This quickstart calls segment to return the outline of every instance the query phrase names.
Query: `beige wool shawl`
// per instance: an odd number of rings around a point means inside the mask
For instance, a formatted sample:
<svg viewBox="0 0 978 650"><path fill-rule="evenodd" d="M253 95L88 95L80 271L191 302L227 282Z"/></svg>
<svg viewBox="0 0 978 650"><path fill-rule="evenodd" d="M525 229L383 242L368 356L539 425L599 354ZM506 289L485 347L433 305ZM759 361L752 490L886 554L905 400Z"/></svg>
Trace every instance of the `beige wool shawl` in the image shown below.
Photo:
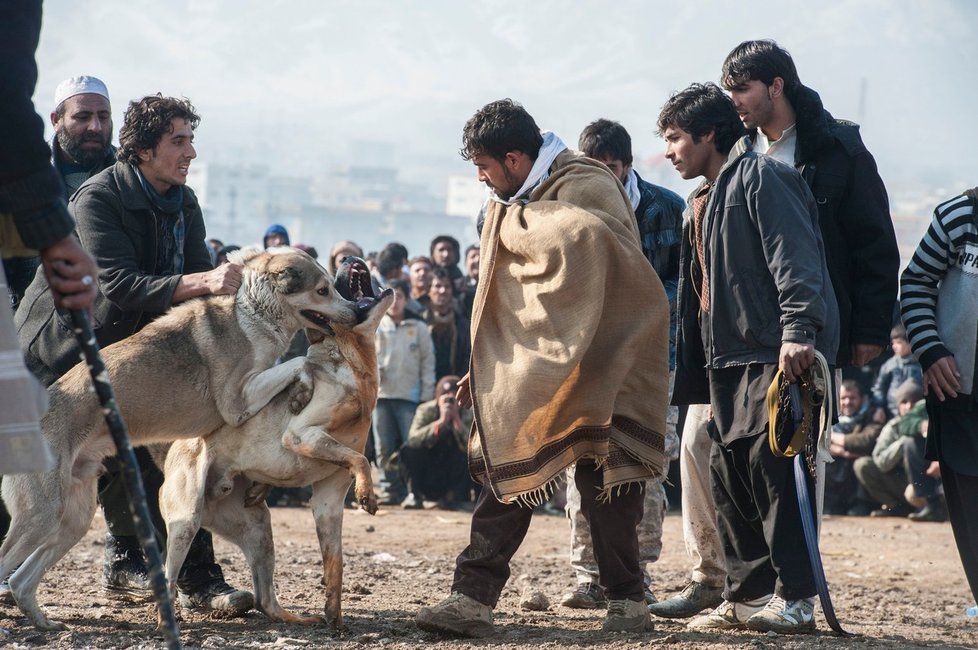
<svg viewBox="0 0 978 650"><path fill-rule="evenodd" d="M663 287L641 251L635 217L623 188L603 165L567 150L555 159L549 178L533 191L525 205L489 202L481 238L480 278L473 307L471 381L475 418L469 448L470 470L502 502L538 503L544 499L564 470L582 458L595 458L604 468L603 496L609 498L616 487L661 475L665 463L664 446L668 380L667 349L669 309Z"/></svg>

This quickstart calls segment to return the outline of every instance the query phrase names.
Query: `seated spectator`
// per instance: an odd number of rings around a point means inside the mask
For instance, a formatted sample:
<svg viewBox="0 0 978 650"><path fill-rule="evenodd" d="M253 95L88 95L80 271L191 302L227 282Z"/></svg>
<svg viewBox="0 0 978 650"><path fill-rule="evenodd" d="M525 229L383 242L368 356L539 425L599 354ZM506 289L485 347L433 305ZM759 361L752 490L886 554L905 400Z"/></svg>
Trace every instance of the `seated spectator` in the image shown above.
<svg viewBox="0 0 978 650"><path fill-rule="evenodd" d="M882 508L872 512L872 516L908 516L915 512L905 498L907 485L912 483L914 494L926 501L928 505L920 512L927 517L925 521L946 520L946 513L938 491L939 483L935 477L928 475L929 462L924 457L926 414L922 386L912 380L906 380L898 392L898 415L884 426L875 444L872 456L859 458L854 462L854 470L857 478L872 498L882 504ZM943 512L944 519L939 518Z"/></svg>
<svg viewBox="0 0 978 650"><path fill-rule="evenodd" d="M279 224L273 224L266 229L263 238L263 248L267 248L279 246L290 246L289 234L285 227Z"/></svg>
<svg viewBox="0 0 978 650"><path fill-rule="evenodd" d="M378 467L380 502L385 505L399 505L407 495L407 490L396 464L395 455L407 440L412 422L419 403L433 399L434 392L434 357L432 341L425 323L408 316L405 310L409 289L407 282L400 279L390 281L396 299L380 323L376 336L377 359L379 372L378 398L373 417L374 448Z"/></svg>
<svg viewBox="0 0 978 650"><path fill-rule="evenodd" d="M458 240L448 235L439 235L432 240L430 248L430 257L436 267L444 268L448 273L456 294L460 296L464 288L464 276L458 265L460 258L460 246Z"/></svg>
<svg viewBox="0 0 978 650"><path fill-rule="evenodd" d="M835 461L826 465L824 508L825 514L836 514L867 515L873 508L873 503L860 487L853 470L853 463L856 458L871 455L882 426L874 421L870 401L865 398L857 381L849 379L842 382L839 391L840 412L838 422L832 427L830 451Z"/></svg>
<svg viewBox="0 0 978 650"><path fill-rule="evenodd" d="M408 476L410 493L401 506L405 508L418 509L423 507L424 501L437 501L440 507L447 509L466 509L472 506L472 490L476 487L469 474L467 452L468 438L473 419L471 409L461 409L455 398L458 376L445 376L438 380L434 399L420 405L415 413L407 443L400 449L400 465Z"/></svg>
<svg viewBox="0 0 978 650"><path fill-rule="evenodd" d="M348 256L364 257L363 249L357 244L350 240L340 240L330 250L328 262L328 269L331 275L335 276L338 269L343 260Z"/></svg>
<svg viewBox="0 0 978 650"><path fill-rule="evenodd" d="M465 258L464 262L466 273L464 280L464 289L460 299L463 314L471 320L472 309L479 276L480 251L480 245L478 243L468 246L465 252Z"/></svg>
<svg viewBox="0 0 978 650"><path fill-rule="evenodd" d="M433 277L429 295L429 305L423 314L425 320L428 324L435 351L435 376L457 375L462 376L467 373L471 351L469 320L461 313L454 297L454 289L449 272L437 265L433 271Z"/></svg>
<svg viewBox="0 0 978 650"><path fill-rule="evenodd" d="M891 345L894 355L881 366L872 390L872 396L874 408L874 417L877 422L883 423L897 415L897 406L896 395L897 391L906 380L911 379L922 384L922 368L918 361L912 356L911 347L908 340L906 331L903 325L897 325L891 331Z"/></svg>

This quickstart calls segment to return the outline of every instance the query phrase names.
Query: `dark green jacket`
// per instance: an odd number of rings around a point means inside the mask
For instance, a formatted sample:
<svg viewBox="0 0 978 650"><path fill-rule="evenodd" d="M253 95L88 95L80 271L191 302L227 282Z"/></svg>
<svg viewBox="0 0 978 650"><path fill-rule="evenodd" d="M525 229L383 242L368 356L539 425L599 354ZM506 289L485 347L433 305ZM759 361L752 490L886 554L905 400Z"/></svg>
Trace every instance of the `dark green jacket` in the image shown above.
<svg viewBox="0 0 978 650"><path fill-rule="evenodd" d="M85 249L93 255L99 268L99 290L93 310L93 324L99 345L103 347L124 339L170 308L180 275L158 275L156 270L157 248L157 216L133 168L127 163L119 162L85 182L72 197L69 208L77 224L77 233ZM45 384L50 385L79 361L68 314L57 314L44 274L38 273L29 287L15 318L21 347L25 350L28 366ZM183 210L186 233L184 248L184 274L190 274L212 269L202 215L195 194L185 187Z"/></svg>

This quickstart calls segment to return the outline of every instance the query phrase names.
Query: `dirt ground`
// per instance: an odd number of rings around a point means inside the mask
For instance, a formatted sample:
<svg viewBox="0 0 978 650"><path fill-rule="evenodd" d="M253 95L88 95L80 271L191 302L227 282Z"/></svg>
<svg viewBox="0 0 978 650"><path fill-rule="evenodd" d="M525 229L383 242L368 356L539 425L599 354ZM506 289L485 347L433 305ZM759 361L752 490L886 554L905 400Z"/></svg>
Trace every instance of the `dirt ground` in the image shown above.
<svg viewBox="0 0 978 650"><path fill-rule="evenodd" d="M832 636L823 618L818 617L819 632L816 636L782 637L746 632L707 634L686 631L684 623L658 619L651 634L601 634L602 612L571 610L559 606L560 595L572 584L567 558L568 526L563 516L536 514L526 542L513 562L513 576L496 610L497 634L477 641L445 639L419 631L411 621L419 607L436 602L448 594L455 557L467 541L469 514L434 510L416 512L384 507L375 518L358 511L347 511L344 534L345 582L343 597L346 632L333 637L323 628L274 624L254 612L243 618L223 621L185 611L181 631L186 648L302 648L419 650L423 648L585 648L645 648L652 644L674 648L809 648L844 649L926 647L978 647L978 621L964 617L970 599L948 524L916 524L905 519L825 518L822 550L837 611L845 627L858 635L848 640ZM11 648L158 648L164 644L154 629L155 614L148 605L125 606L107 598L100 588L103 527L100 516L84 540L49 574L38 599L52 616L69 624L67 632L44 633L31 629L15 607L0 606L0 626L7 629L0 644ZM321 565L311 515L305 508L274 508L273 515L277 545L277 583L282 604L309 615L322 612ZM688 571L679 516L671 512L666 522L662 558L654 567L655 593L664 598L681 588ZM234 546L217 539L216 549L231 583L245 588L250 582L244 558ZM525 587L543 592L552 603L546 612L521 611L518 598Z"/></svg>

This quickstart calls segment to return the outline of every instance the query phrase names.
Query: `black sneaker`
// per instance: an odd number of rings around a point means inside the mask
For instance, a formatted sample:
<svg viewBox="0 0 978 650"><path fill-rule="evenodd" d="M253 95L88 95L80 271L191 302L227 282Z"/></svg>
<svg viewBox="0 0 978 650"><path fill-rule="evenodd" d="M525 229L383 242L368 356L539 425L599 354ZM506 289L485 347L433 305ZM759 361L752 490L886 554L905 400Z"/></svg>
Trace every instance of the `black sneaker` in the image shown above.
<svg viewBox="0 0 978 650"><path fill-rule="evenodd" d="M114 536L106 533L104 550L103 571L103 589L111 596L136 599L152 598L152 593L146 564L136 536Z"/></svg>
<svg viewBox="0 0 978 650"><path fill-rule="evenodd" d="M207 611L224 616L230 617L243 615L254 607L255 601L254 596L249 592L236 589L221 578L214 578L188 591L180 590L179 599L182 607Z"/></svg>
<svg viewBox="0 0 978 650"><path fill-rule="evenodd" d="M608 603L604 589L599 585L592 582L579 584L574 590L565 594L561 600L561 605L565 607L580 609L594 609L607 607Z"/></svg>

